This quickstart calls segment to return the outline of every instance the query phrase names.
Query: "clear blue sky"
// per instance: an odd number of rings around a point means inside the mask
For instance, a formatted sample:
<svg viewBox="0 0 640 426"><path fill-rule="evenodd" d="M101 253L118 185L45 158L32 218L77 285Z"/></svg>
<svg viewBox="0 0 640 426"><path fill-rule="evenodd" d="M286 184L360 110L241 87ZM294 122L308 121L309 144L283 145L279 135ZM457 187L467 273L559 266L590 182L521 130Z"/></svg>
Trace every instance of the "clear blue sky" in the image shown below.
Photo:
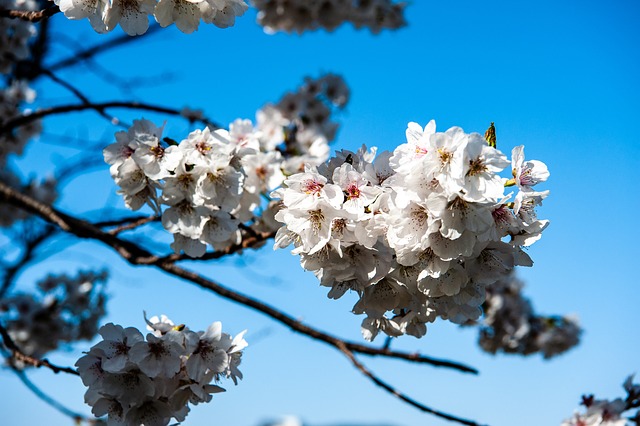
<svg viewBox="0 0 640 426"><path fill-rule="evenodd" d="M415 0L407 8L408 28L375 36L346 26L333 33L268 36L256 24L253 9L228 31L206 26L189 36L173 28L99 57L98 62L120 77L157 77L171 73L172 79L123 94L79 68L61 74L97 100L135 99L176 107L199 107L218 122L227 123L238 117L253 118L256 109L298 85L304 76L330 72L342 74L352 89L352 101L340 119L342 126L335 147L355 149L363 143L389 150L403 142L406 123L436 120L441 130L457 124L467 131L483 132L491 121L496 122L499 146L505 151L524 143L527 157L547 162L552 175L545 188L552 190L539 215L552 221L543 238L529 250L536 266L519 272L538 312L550 314L577 313L585 330L580 347L552 361L482 353L476 343L476 332L441 323L430 325L427 336L419 340L407 336L395 341L393 347L466 362L481 370L479 377L395 361L360 358L382 378L427 405L496 426L557 425L577 407L581 393L592 392L601 397L622 396L621 383L628 374L639 371L640 284L637 277L638 213L640 208L636 178L640 164L640 144L637 136L640 113L640 5L633 1L496 2ZM450 424L420 413L371 385L337 351L293 333L260 315L148 269L131 270L106 248L83 242L22 276L20 283L25 288L46 271L73 271L79 266L111 267L109 321L142 328L142 309L203 330L211 321L222 320L225 331L233 333L249 328L243 367L246 379L208 404L194 407L185 424L255 426L263 420L287 414L299 415L311 426L335 424L438 425ZM360 340L360 318L349 313L355 299L329 300L312 275L303 272L294 256L266 247L245 257L201 266L201 270L225 284L266 301L319 328L353 340ZM2 424L68 425L72 422L36 399L8 372L0 372ZM106 167L68 185L60 202L61 208L82 212L96 211L117 201ZM47 133L86 137L87 143L110 142L114 129L89 113L48 121ZM83 388L75 377L59 377L45 370L31 375L35 383L73 408L90 412L82 402ZM29 172L47 173L56 161L75 152L48 143L34 141L22 166ZM88 45L103 39L93 33L88 22L70 22L58 15L52 19L54 31ZM38 85L41 106L73 100L67 93L48 84ZM88 345L81 344L74 351L56 353L51 359L69 366ZM168 117L167 133L178 140L184 133L185 123ZM165 118L144 114L159 123Z"/></svg>

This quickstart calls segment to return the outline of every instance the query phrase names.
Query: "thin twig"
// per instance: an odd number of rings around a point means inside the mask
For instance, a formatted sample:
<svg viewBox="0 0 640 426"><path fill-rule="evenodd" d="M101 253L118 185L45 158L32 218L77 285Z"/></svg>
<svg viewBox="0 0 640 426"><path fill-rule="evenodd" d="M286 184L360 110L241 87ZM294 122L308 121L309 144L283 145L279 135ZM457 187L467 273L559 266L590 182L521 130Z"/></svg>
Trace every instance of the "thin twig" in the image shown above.
<svg viewBox="0 0 640 426"><path fill-rule="evenodd" d="M29 380L24 371L19 370L15 368L12 368L15 373L25 386L30 390L40 399L63 414L71 418L78 423L82 421L85 421L90 424L94 424L96 423L95 419L90 418L83 415L68 408L45 393Z"/></svg>
<svg viewBox="0 0 640 426"><path fill-rule="evenodd" d="M389 393L421 411L426 412L438 417L454 422L469 426L481 426L477 422L446 413L438 410L433 409L407 396L399 391L376 376L361 363L357 360L352 351L347 348L346 345L340 344L338 348L352 363L361 373L367 377L378 386L384 389Z"/></svg>
<svg viewBox="0 0 640 426"><path fill-rule="evenodd" d="M12 266L5 268L4 274L2 278L2 283L0 286L0 300L4 297L10 288L16 276L26 265L32 261L39 246L57 232L57 230L54 226L47 225L45 229L37 235L25 241L25 246L19 259L15 261Z"/></svg>
<svg viewBox="0 0 640 426"><path fill-rule="evenodd" d="M39 109L39 110L26 114L21 115L8 120L0 127L0 135L8 133L17 127L25 125L42 118L49 116L72 112L91 110L96 111L101 114L108 108L118 108L144 110L173 115L182 116L182 111L177 109L144 103L129 101L111 101L113 102L72 104ZM204 118L196 121L201 122L208 126L215 128L222 128L218 124Z"/></svg>
<svg viewBox="0 0 640 426"><path fill-rule="evenodd" d="M62 372L78 376L80 375L75 369L68 367L63 367L52 364L46 359L38 359L25 354L15 343L10 336L7 330L0 324L0 337L1 335L5 346L11 353L11 358L24 363L25 364L39 368L44 367L51 369L55 374Z"/></svg>
<svg viewBox="0 0 640 426"><path fill-rule="evenodd" d="M477 374L478 370L457 362L432 358L418 354L413 354L382 349L343 340L306 325L281 311L260 301L225 287L212 280L178 266L171 262L153 255L143 248L132 242L121 239L104 231L90 223L61 212L50 206L18 192L0 182L0 200L4 199L8 202L39 216L45 220L58 226L64 231L76 235L77 237L97 240L113 248L123 259L134 265L151 265L168 273L198 286L209 290L222 297L260 312L288 327L294 331L335 347L343 345L353 352L374 356L380 356L399 359L441 367L453 369L462 372ZM155 259L151 264L148 259Z"/></svg>
<svg viewBox="0 0 640 426"><path fill-rule="evenodd" d="M51 80L70 91L72 93L84 104L89 105L92 103L87 96L86 96L78 89L65 80L60 78L51 71L46 69L42 69L41 71L44 75L48 76ZM119 120L115 117L108 114L103 110L100 110L97 112L111 123L115 125L119 123Z"/></svg>
<svg viewBox="0 0 640 426"><path fill-rule="evenodd" d="M133 41L138 42L141 37L147 37L157 32L161 27L157 24L152 24L148 29L146 33L136 37L132 37L126 34L112 39L106 42L98 44L76 53L67 58L54 63L46 67L48 70L55 71L77 65L85 60L93 57L100 53L122 45L127 44Z"/></svg>
<svg viewBox="0 0 640 426"><path fill-rule="evenodd" d="M60 12L59 6L53 6L39 11L10 10L4 9L0 9L0 17L14 19L18 19L35 23L52 16Z"/></svg>
<svg viewBox="0 0 640 426"><path fill-rule="evenodd" d="M240 243L230 245L224 249L208 252L198 258L191 257L183 253L179 254L173 254L157 258L152 258L145 260L147 262L151 264L158 262L175 262L183 260L201 261L217 259L241 252L242 250L250 248L258 248L267 240L274 238L276 232L268 232L260 233L254 232L254 235L244 235Z"/></svg>
<svg viewBox="0 0 640 426"><path fill-rule="evenodd" d="M159 221L161 219L157 216L153 215L151 216L143 217L125 224L123 224L115 228L108 231L108 233L112 235L116 235L124 231L131 230L135 229L147 223Z"/></svg>

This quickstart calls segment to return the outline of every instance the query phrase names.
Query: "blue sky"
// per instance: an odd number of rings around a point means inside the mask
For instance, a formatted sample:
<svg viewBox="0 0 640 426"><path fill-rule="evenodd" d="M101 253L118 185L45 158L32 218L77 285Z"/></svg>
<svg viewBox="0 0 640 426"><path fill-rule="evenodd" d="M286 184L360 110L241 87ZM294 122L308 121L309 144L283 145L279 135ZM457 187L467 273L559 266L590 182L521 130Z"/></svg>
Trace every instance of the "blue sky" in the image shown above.
<svg viewBox="0 0 640 426"><path fill-rule="evenodd" d="M430 326L427 336L419 340L407 336L393 342L393 347L461 361L477 367L482 374L475 376L394 361L359 358L384 379L427 405L496 426L557 425L576 408L581 394L591 392L601 397L622 396L621 383L629 373L640 372L638 331L640 290L636 273L639 205L635 177L640 166L637 130L640 113L640 6L632 1L496 2L416 0L406 8L408 28L375 36L346 26L332 33L266 35L256 23L253 9L231 29L203 28L187 36L172 28L99 57L97 62L121 77L172 77L125 95L81 67L61 73L95 100L137 99L174 107L197 107L222 124L239 117L253 118L257 108L299 85L303 77L328 72L342 74L352 89L352 100L340 118L342 125L334 148L357 149L362 143L388 150L403 142L407 122L436 120L440 131L454 125L482 133L492 120L497 124L498 146L506 152L523 143L528 158L544 160L552 174L544 188L552 190L539 215L552 221L542 240L529 250L536 266L519 272L538 312L550 314L577 313L585 330L580 347L554 360L483 354L476 345L476 332L440 322ZM73 271L79 267L111 267L109 321L142 328L142 310L165 314L198 330L219 319L231 334L249 328L244 365L245 380L208 404L194 407L185 424L252 426L287 413L297 415L313 426L333 424L449 425L419 412L369 384L337 351L293 333L256 313L148 269L131 269L105 248L83 242L24 274L19 284L25 288L48 271ZM266 301L323 330L358 341L360 319L349 312L356 299L329 301L311 273L304 273L293 256L267 247L242 257L199 267L224 284ZM34 398L9 372L0 372L3 397L0 402L5 424L72 424L69 420ZM73 212L94 212L117 201L106 166L68 185L58 205ZM81 135L88 143L109 142L115 129L89 113L46 121L46 134ZM40 371L31 375L35 383L73 408L90 412L82 401L83 388L77 379ZM19 162L25 173L47 174L58 161L77 152L43 140L32 143L25 159ZM52 19L53 30L88 45L105 39L93 33L87 21L71 22L58 15ZM37 86L40 106L73 101L66 92L43 81ZM159 123L167 118L166 134L179 140L187 129L181 120L144 114ZM72 364L88 343L50 357L61 364ZM117 112L128 120L141 116Z"/></svg>

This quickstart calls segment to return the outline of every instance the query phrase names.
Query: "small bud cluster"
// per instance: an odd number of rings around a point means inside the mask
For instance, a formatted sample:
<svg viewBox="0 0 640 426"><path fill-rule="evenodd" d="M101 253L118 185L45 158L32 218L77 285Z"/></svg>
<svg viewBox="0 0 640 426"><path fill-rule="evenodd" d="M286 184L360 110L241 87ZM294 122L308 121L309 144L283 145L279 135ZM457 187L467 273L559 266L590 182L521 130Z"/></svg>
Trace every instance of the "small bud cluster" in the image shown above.
<svg viewBox="0 0 640 426"><path fill-rule="evenodd" d="M191 33L198 29L200 20L208 24L213 24L223 29L235 25L235 18L244 14L248 7L244 0L158 0L115 0L111 1L103 0L54 0L67 18L76 20L88 18L94 30L99 33L105 33L111 31L119 24L126 33L133 36L145 33L149 26L149 15L153 16L162 28L175 23L179 30L185 33Z"/></svg>
<svg viewBox="0 0 640 426"><path fill-rule="evenodd" d="M231 379L236 384L242 377L239 367L243 349L248 345L244 338L244 331L233 338L228 333L223 333L221 323L216 321L208 327L206 331L195 332L182 325L176 326L166 317L146 319L150 332L145 338L139 330L109 323L100 328L99 333L104 339L92 347L88 353L76 362L81 379L88 388L84 401L92 407L92 412L98 417L108 415L108 425L129 425L166 426L172 418L179 422L184 421L190 409L187 403L211 402L212 394L225 391L219 386L210 382L218 382L223 378Z"/></svg>
<svg viewBox="0 0 640 426"><path fill-rule="evenodd" d="M36 284L41 295L19 294L0 300L0 317L10 336L23 353L40 359L47 353L58 348L63 343L69 343L81 340L90 340L96 335L99 320L105 315L106 296L104 292L104 283L108 277L105 271L97 272L79 272L76 276L60 275L50 275Z"/></svg>
<svg viewBox="0 0 640 426"><path fill-rule="evenodd" d="M329 149L328 144L334 140L338 129L338 123L331 119L335 108L344 108L349 101L350 93L349 89L343 78L335 74L326 74L316 79L306 78L305 83L294 92L287 93L275 104L266 104L257 114L257 127L263 133L264 149L267 151L279 149L287 159L282 168L287 175L304 170L304 164L319 165L329 158Z"/></svg>
<svg viewBox="0 0 640 426"><path fill-rule="evenodd" d="M480 331L479 343L481 348L486 351L494 354L499 351L524 355L540 353L547 359L564 352L577 345L579 341L581 330L576 319L569 316L562 317L556 316L540 316L535 313L529 300L523 297L522 293L523 283L512 274L486 287L486 300L484 304L484 323Z"/></svg>
<svg viewBox="0 0 640 426"><path fill-rule="evenodd" d="M622 417L627 412L640 407L640 384L633 384L633 374L623 382L623 387L627 393L626 399L618 398L614 400L601 400L595 399L593 395L583 395L581 404L587 409L581 413L577 412L570 418L562 422L560 426L623 426L640 425L640 409L633 414L627 413L627 416L631 415L631 417Z"/></svg>
<svg viewBox="0 0 640 426"><path fill-rule="evenodd" d="M147 204L160 214L163 205L167 207L161 214L164 227L174 235L173 249L197 258L205 253L207 244L218 250L240 242L242 224L255 220L254 214L263 204L261 196L281 185L287 170L298 171L303 163L319 164L326 160L329 151L328 141L334 137L337 125L330 121L331 108L326 103L345 104L348 98L348 90L340 77L329 75L316 80L309 80L299 91L287 95L276 105L269 105L258 112L258 122L255 128L249 120L235 120L228 130L195 130L179 143L162 140L163 129L146 120L137 120L129 130L116 133L116 142L104 149L104 157L128 208L136 210ZM262 221L259 225L262 229L267 225Z"/></svg>
<svg viewBox="0 0 640 426"><path fill-rule="evenodd" d="M36 92L28 86L27 82L21 81L14 81L12 84L0 90L0 128L10 120L22 114L20 107L25 103L31 103L35 100ZM28 140L39 134L41 130L41 124L40 120L36 120L27 125L20 126L11 131L5 132L0 136L0 169L4 168L9 154L21 155L24 148Z"/></svg>
<svg viewBox="0 0 640 426"><path fill-rule="evenodd" d="M420 337L426 333L426 324L440 317L460 324L479 318L485 295L485 287L510 274L515 265L531 266L532 261L522 249L539 239L548 222L536 219L535 208L549 192L536 192L531 187L547 179L549 173L542 162L524 160L523 147L513 148L512 179L503 179L497 174L510 164L502 152L491 146L477 133L468 134L456 126L444 132L435 132L435 122L431 121L424 129L416 123L409 123L406 143L375 158L375 149L368 151L364 147L356 153L344 150L319 167L311 167L286 179L283 187L272 194L282 200L283 207L274 218L285 225L276 234L276 249L293 244L304 268L314 272L323 286L330 287L329 298L339 298L349 289L360 295L353 312L367 316L362 325L363 336L371 341L380 330L391 336L409 334ZM516 186L519 190L512 203L512 193L504 195L504 186Z"/></svg>
<svg viewBox="0 0 640 426"><path fill-rule="evenodd" d="M11 72L16 62L22 60L27 59L30 55L29 41L37 32L35 26L30 22L18 19L0 18L0 74L7 74ZM0 0L0 9L7 10L32 11L37 10L37 3L32 0Z"/></svg>
<svg viewBox="0 0 640 426"><path fill-rule="evenodd" d="M41 182L32 180L25 184L22 183L20 178L11 170L9 158L12 155L21 155L28 141L41 133L41 120L34 120L28 124L16 127L10 131L3 131L0 135L0 181L20 191L25 194L45 203L52 203L57 197L55 180L51 178ZM32 103L37 93L28 86L27 82L15 80L8 86L0 89L0 129L12 119L22 115L21 107L25 103ZM7 227L30 216L23 210L0 202L0 227ZM0 23L4 21L1 17Z"/></svg>
<svg viewBox="0 0 640 426"><path fill-rule="evenodd" d="M253 0L254 6L259 10L258 21L268 32L275 32L280 31L300 33L321 28L332 31L346 22L352 23L357 29L368 28L374 33L378 33L383 29L395 30L406 25L403 14L406 3L395 3L391 0L323 0L319 1L297 0Z"/></svg>

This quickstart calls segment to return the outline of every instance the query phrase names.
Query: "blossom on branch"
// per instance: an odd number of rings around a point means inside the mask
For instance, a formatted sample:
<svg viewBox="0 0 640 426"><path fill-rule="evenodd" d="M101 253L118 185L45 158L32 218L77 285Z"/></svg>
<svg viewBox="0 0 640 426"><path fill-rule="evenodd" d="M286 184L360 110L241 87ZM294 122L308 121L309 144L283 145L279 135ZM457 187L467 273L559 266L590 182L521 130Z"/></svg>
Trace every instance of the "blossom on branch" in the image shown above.
<svg viewBox="0 0 640 426"><path fill-rule="evenodd" d="M162 138L163 129L146 120L136 120L128 130L115 133L116 141L103 150L104 159L110 166L110 172L127 207L136 211L146 205L162 216L162 224L175 238L171 246L177 254L181 251L192 257L201 257L206 251L207 244L218 251L241 242L241 225L263 227L268 223L260 221L260 213L268 208L267 195L282 184L286 174L295 173L306 164L317 165L326 160L329 151L328 144L335 136L338 125L330 119L334 108L342 108L348 100L348 88L339 76L329 74L316 79L307 79L304 85L295 92L287 93L278 104L265 106L258 114L258 124L254 127L250 120L237 120L230 124L230 130L205 128L194 130L178 143L169 145ZM335 206L341 204L342 190L334 184ZM368 188L356 189L364 197L373 197ZM275 231L278 223L272 222L267 232ZM352 198L354 205L359 202L355 194Z"/></svg>
<svg viewBox="0 0 640 426"><path fill-rule="evenodd" d="M175 326L167 317L146 320L153 333L147 334L146 341L138 330L132 327L125 328L111 323L104 325L98 332L104 338L75 363L82 380L88 388L85 395L85 402L92 406L92 412L98 417L106 415L108 424L167 426L173 417L178 422L184 421L190 409L188 403L210 402L213 394L225 391L217 383L224 378L232 379L235 384L242 375L238 368L243 350L248 345L244 338L244 331L233 338L222 330L220 322L215 322L204 332L194 332L183 325Z"/></svg>
<svg viewBox="0 0 640 426"><path fill-rule="evenodd" d="M575 412L572 417L563 421L560 426L628 426L640 424L640 409L632 414L627 412L640 407L640 384L633 384L633 374L623 382L623 387L627 393L625 398L617 398L613 400L603 400L595 399L594 395L583 395L581 404L587 409L582 412ZM625 412L633 417L624 417Z"/></svg>
<svg viewBox="0 0 640 426"><path fill-rule="evenodd" d="M308 166L304 171L288 177L273 196L281 199L282 207L274 218L285 225L277 231L275 248L283 248L292 243L304 268L314 272L323 286L330 287L329 298L339 298L349 289L359 294L352 312L368 316L362 324L363 335L371 341L380 330L391 336L410 334L420 338L426 331L426 324L439 317L460 324L475 320L480 316L487 286L509 275L515 266L532 266L532 261L522 248L536 240L548 222L537 220L534 209L539 203L528 191L520 203L507 203L512 194L504 195L504 179L498 174L510 163L504 154L490 145L477 133L467 134L457 126L438 133L432 120L424 129L416 123L409 123L406 142L391 153L383 153L375 160L376 149L368 150L364 146L357 152L342 150L326 163L316 167Z"/></svg>

